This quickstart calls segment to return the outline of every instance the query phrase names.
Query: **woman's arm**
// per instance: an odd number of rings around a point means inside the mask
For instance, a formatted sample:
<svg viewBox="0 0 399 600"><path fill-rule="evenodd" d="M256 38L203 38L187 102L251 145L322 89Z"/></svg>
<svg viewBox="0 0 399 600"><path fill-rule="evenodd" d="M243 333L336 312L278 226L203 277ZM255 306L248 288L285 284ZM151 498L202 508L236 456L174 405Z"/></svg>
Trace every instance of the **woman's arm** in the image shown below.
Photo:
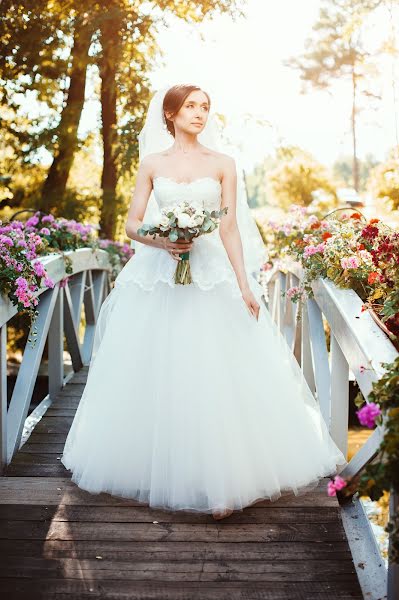
<svg viewBox="0 0 399 600"><path fill-rule="evenodd" d="M237 175L235 161L231 156L226 157L223 169L222 186L222 197L221 208L228 207L227 214L222 216L219 227L220 236L236 275L239 286L241 290L249 287L247 276L244 265L244 260L242 242L237 222L236 213Z"/></svg>
<svg viewBox="0 0 399 600"><path fill-rule="evenodd" d="M238 283L242 293L243 298L252 314L258 319L258 316L260 307L253 294L250 288L244 264L244 259L242 241L237 222L236 214L237 192L237 174L235 161L232 157L227 156L223 167L221 208L228 207L227 214L223 215L220 221L219 230L220 236L236 275Z"/></svg>
<svg viewBox="0 0 399 600"><path fill-rule="evenodd" d="M142 236L136 232L142 226L145 212L152 189L153 162L150 155L142 160L139 166L136 177L136 183L125 226L125 231L127 236L144 244L159 248L164 249L177 261L181 260L180 254L187 252L191 249L193 243L181 238L175 242L171 242L168 237L161 236L156 233L155 239L153 235Z"/></svg>
<svg viewBox="0 0 399 600"><path fill-rule="evenodd" d="M143 223L144 216L152 189L152 161L149 157L145 157L140 164L136 176L136 183L128 213L125 228L126 235L131 239L136 240L144 244L160 248L165 248L165 238L156 235L155 239L151 236L143 236L138 234L137 231Z"/></svg>

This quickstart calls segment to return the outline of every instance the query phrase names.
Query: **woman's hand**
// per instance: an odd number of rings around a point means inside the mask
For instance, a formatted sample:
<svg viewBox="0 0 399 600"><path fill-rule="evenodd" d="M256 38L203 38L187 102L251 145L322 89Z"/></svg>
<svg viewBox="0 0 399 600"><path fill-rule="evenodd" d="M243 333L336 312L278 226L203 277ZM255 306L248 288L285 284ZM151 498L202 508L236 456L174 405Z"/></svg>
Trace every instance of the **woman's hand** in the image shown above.
<svg viewBox="0 0 399 600"><path fill-rule="evenodd" d="M163 242L163 246L172 257L174 260L178 261L182 260L179 255L182 253L188 252L192 249L193 241L188 241L180 238L175 242L170 241L168 237L161 238Z"/></svg>
<svg viewBox="0 0 399 600"><path fill-rule="evenodd" d="M247 306L251 314L256 317L257 322L259 317L260 306L255 297L249 286L242 289L242 295L243 299Z"/></svg>

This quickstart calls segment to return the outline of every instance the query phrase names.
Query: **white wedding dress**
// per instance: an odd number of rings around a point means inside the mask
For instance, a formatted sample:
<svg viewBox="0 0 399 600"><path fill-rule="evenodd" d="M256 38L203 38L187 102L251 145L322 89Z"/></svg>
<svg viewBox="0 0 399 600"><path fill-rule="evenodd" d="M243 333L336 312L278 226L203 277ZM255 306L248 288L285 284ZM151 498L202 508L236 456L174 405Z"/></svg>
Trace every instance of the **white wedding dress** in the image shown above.
<svg viewBox="0 0 399 600"><path fill-rule="evenodd" d="M194 240L190 255L193 283L188 285L174 284L174 274L177 263L166 250L146 245L129 260L115 280L115 285L101 307L95 334L94 347L86 385L64 447L62 462L72 473L72 480L81 488L93 493L106 492L121 497L132 498L156 508L205 512L226 508L239 510L263 498L275 500L285 493L299 494L314 487L322 477L337 474L337 465L344 465L347 461L330 436L319 409L295 359L261 299L263 287L248 273L249 284L260 305L259 321L252 317L242 297L234 272L217 229ZM165 177L155 177L154 194L159 207L186 199L212 210L220 208L221 182L208 176L184 184Z"/></svg>

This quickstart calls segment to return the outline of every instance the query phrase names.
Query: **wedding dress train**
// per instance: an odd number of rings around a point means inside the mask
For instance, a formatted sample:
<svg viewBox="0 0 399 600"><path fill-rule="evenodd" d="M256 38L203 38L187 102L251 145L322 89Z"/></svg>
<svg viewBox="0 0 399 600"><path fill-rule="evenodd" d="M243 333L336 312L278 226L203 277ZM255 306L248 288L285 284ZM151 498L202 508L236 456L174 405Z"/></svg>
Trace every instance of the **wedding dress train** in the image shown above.
<svg viewBox="0 0 399 600"><path fill-rule="evenodd" d="M114 287L102 305L96 327L93 352L86 385L66 441L61 461L72 473L72 482L92 493L107 492L121 497L132 498L156 508L205 512L227 509L240 510L260 499L276 500L284 493L300 494L318 484L320 478L337 473L337 465L344 465L347 461L330 436L318 406L295 359L262 301L263 287L249 274L249 284L260 305L259 321L252 317L242 298L235 275L217 229L194 240L190 255L193 284L175 285L173 277L177 263L165 250L146 245L130 259L116 278ZM186 199L212 210L220 208L221 184L216 179L205 177L184 184L165 177L155 177L154 194L159 207Z"/></svg>

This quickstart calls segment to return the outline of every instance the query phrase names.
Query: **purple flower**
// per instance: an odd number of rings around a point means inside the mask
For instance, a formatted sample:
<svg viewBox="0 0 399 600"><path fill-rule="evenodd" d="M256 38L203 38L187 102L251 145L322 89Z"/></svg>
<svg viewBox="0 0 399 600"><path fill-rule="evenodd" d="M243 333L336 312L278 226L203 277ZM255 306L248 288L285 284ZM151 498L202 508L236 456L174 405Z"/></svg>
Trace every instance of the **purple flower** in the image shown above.
<svg viewBox="0 0 399 600"><path fill-rule="evenodd" d="M50 235L50 231L47 227L43 227L40 229L40 233L44 235Z"/></svg>
<svg viewBox="0 0 399 600"><path fill-rule="evenodd" d="M37 216L33 216L27 220L25 224L25 227L33 227L37 225L39 221L39 219Z"/></svg>
<svg viewBox="0 0 399 600"><path fill-rule="evenodd" d="M54 288L54 282L50 277L46 277L44 280L44 285L47 287Z"/></svg>
<svg viewBox="0 0 399 600"><path fill-rule="evenodd" d="M18 287L18 288L27 290L26 289L28 288L28 281L23 277L19 277L16 279L16 283Z"/></svg>
<svg viewBox="0 0 399 600"><path fill-rule="evenodd" d="M46 271L43 265L40 261L37 261L33 263L33 269L37 276L42 277L46 275Z"/></svg>
<svg viewBox="0 0 399 600"><path fill-rule="evenodd" d="M381 414L381 410L379 406L372 402L367 404L362 408L356 412L360 423L365 426L372 429L375 425L375 419Z"/></svg>
<svg viewBox="0 0 399 600"><path fill-rule="evenodd" d="M9 237L5 235L0 235L0 244L3 244L8 246L12 246L14 245L13 240Z"/></svg>

